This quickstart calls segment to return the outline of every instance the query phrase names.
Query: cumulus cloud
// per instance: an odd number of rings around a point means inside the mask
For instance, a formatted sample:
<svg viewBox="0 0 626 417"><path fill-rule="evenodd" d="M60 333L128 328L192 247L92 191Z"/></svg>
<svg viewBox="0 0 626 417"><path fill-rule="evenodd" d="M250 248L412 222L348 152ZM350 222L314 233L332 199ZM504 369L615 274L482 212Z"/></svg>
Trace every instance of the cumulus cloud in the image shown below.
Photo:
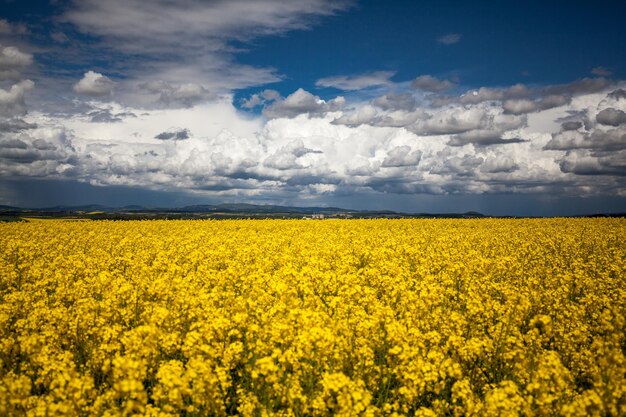
<svg viewBox="0 0 626 417"><path fill-rule="evenodd" d="M484 124L487 119L487 113L484 109L476 107L467 109L463 108L455 108L453 107L440 110L433 114L428 119L413 126L408 127L416 133L427 135L441 135L462 133L472 130L478 129Z"/></svg>
<svg viewBox="0 0 626 417"><path fill-rule="evenodd" d="M32 127L28 132L23 131L13 136L0 135L0 175L13 176L28 176L39 177L51 175L62 175L64 171L71 167L77 162L74 156L75 151L68 138L64 128Z"/></svg>
<svg viewBox="0 0 626 417"><path fill-rule="evenodd" d="M446 80L441 80L429 75L423 75L419 76L411 82L411 87L425 91L432 92L438 92L450 89L456 85L450 81Z"/></svg>
<svg viewBox="0 0 626 417"><path fill-rule="evenodd" d="M527 99L533 92L523 84L517 84L507 88L496 88L482 87L478 89L468 91L460 97L458 101L463 104L476 104L488 101L498 101L516 99Z"/></svg>
<svg viewBox="0 0 626 417"><path fill-rule="evenodd" d="M613 108L607 108L600 111L596 116L596 121L601 124L611 126L618 126L622 124L626 124L626 113L621 110Z"/></svg>
<svg viewBox="0 0 626 417"><path fill-rule="evenodd" d="M387 85L391 83L390 78L395 75L395 71L377 71L351 76L341 75L328 77L317 80L315 85L318 87L331 87L342 90L359 90L372 87Z"/></svg>
<svg viewBox="0 0 626 417"><path fill-rule="evenodd" d="M574 150L566 153L564 157L559 160L559 165L562 172L585 176L626 176L626 151L622 150L621 151L608 154L595 154L588 150Z"/></svg>
<svg viewBox="0 0 626 417"><path fill-rule="evenodd" d="M26 114L27 110L25 102L25 93L34 88L34 83L30 80L24 80L15 84L8 90L0 89L0 117L11 117Z"/></svg>
<svg viewBox="0 0 626 417"><path fill-rule="evenodd" d="M613 192L623 179L625 125L603 125L595 118L606 109L623 110L624 100L610 98L602 91L574 96L562 106L537 109L532 113L512 114L503 107L504 101L527 99L539 104L545 97L519 87L497 89L501 100L470 103L451 102L443 107L432 107L427 100L420 102L410 93L393 92L367 101L346 103L343 99L325 100L301 89L284 98L271 90L256 92L268 119L238 112L228 99L221 98L188 107L170 109L125 107L119 104L95 102L78 117L69 119L36 112L2 121L9 127L0 134L0 174L74 178L100 185L121 185L180 190L243 198L261 195L287 199L294 196L313 198L319 194L338 196L363 192L372 194L456 194L551 191L578 194Z"/></svg>
<svg viewBox="0 0 626 417"><path fill-rule="evenodd" d="M417 104L415 99L412 94L406 93L398 93L390 92L373 100L372 104L384 110L400 110L411 111L415 109Z"/></svg>
<svg viewBox="0 0 626 417"><path fill-rule="evenodd" d="M5 80L18 80L20 77L20 72L26 67L32 64L33 60L32 55L21 51L17 47L8 46L4 47L0 44L0 81Z"/></svg>
<svg viewBox="0 0 626 417"><path fill-rule="evenodd" d="M499 157L491 156L484 160L480 167L480 171L486 173L511 173L519 169L519 165L515 162L513 158L509 157Z"/></svg>
<svg viewBox="0 0 626 417"><path fill-rule="evenodd" d="M406 145L401 146L397 146L393 148L388 151L386 156L381 165L383 167L401 167L414 166L418 165L421 159L423 153L419 150L412 151L410 146Z"/></svg>
<svg viewBox="0 0 626 417"><path fill-rule="evenodd" d="M116 83L104 75L93 71L89 71L84 74L82 79L73 86L73 91L79 94L95 97L101 97L110 95Z"/></svg>
<svg viewBox="0 0 626 417"><path fill-rule="evenodd" d="M336 111L343 107L345 103L345 99L341 96L329 101L325 101L303 89L300 88L283 99L277 99L269 106L263 110L263 114L269 118L290 117L294 117L300 114L322 115L327 112Z"/></svg>
<svg viewBox="0 0 626 417"><path fill-rule="evenodd" d="M462 36L458 33L451 33L440 36L438 39L437 37L437 42L446 45L451 45L460 42Z"/></svg>
<svg viewBox="0 0 626 417"><path fill-rule="evenodd" d="M377 111L374 107L367 105L359 107L355 112L349 113L345 113L340 117L332 121L332 123L335 124L351 126L358 126L362 124L370 124L376 119Z"/></svg>
<svg viewBox="0 0 626 417"><path fill-rule="evenodd" d="M175 106L190 107L201 102L215 99L217 96L209 91L201 85L194 83L185 83L176 85L160 80L140 84L140 88L150 94L158 95L158 102L167 107Z"/></svg>
<svg viewBox="0 0 626 417"><path fill-rule="evenodd" d="M275 90L269 89L265 89L259 93L255 93L248 98L243 100L242 105L243 108L251 109L265 104L265 103L273 101L280 99L280 93Z"/></svg>
<svg viewBox="0 0 626 417"><path fill-rule="evenodd" d="M522 99L507 100L503 102L503 107L506 113L514 114L516 115L529 113L561 106L567 105L572 98L562 95L547 95L549 96L542 97L536 100Z"/></svg>
<svg viewBox="0 0 626 417"><path fill-rule="evenodd" d="M606 130L596 129L590 132L570 131L563 131L552 135L552 139L545 145L545 149L550 150L556 150L589 149L607 151L621 150L626 149L626 127L617 127L619 128Z"/></svg>

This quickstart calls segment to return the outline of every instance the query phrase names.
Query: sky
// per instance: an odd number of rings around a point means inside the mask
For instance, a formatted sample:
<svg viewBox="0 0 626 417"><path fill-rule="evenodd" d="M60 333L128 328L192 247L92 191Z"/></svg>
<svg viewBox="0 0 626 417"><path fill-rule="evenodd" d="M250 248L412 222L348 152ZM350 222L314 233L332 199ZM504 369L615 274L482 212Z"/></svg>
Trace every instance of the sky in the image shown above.
<svg viewBox="0 0 626 417"><path fill-rule="evenodd" d="M330 0L150 0L0 0L0 205L28 207L91 204L178 207L190 204L248 203L394 210L413 213L478 211L491 215L555 216L626 212L626 55L625 4L621 1L547 1L507 2Z"/></svg>

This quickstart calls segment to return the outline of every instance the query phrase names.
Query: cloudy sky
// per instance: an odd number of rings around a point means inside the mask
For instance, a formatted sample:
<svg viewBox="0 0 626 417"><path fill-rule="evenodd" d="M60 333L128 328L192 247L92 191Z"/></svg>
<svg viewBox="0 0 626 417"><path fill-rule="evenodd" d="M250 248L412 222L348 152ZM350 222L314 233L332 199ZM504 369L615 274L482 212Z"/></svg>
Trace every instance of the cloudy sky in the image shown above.
<svg viewBox="0 0 626 417"><path fill-rule="evenodd" d="M0 204L35 207L95 203L116 206L131 204L171 207L192 204L231 202L398 210L410 212L457 212L476 210L487 214L564 215L626 211L626 7L621 0L596 4L587 1L471 2L454 1L204 0L0 0Z"/></svg>

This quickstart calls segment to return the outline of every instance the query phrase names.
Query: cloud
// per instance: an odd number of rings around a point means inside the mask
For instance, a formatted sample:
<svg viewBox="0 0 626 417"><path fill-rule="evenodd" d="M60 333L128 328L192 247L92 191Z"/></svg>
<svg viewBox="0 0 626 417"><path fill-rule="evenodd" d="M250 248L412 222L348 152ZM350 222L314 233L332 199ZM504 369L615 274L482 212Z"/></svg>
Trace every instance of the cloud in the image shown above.
<svg viewBox="0 0 626 417"><path fill-rule="evenodd" d="M71 2L62 15L57 18L58 23L74 25L80 32L90 35L98 41L95 45L84 45L83 53L99 57L104 47L111 59L110 67L126 74L122 81L129 82L145 79L145 74L151 74L151 79L164 81L177 85L192 83L199 85L217 94L229 93L233 90L277 81L282 78L273 67L256 67L238 63L233 56L243 50L242 45L260 36L275 35L294 30L303 30L314 26L322 17L334 15L353 6L352 0L331 1L327 0L298 0L286 2L279 0L260 0L252 2L245 0L220 1L184 0L173 2L169 0L158 0L147 2L140 0L85 0Z"/></svg>
<svg viewBox="0 0 626 417"><path fill-rule="evenodd" d="M291 170L303 170L311 167L317 159L316 155L323 154L322 150L307 147L302 139L290 140L283 146L272 152L263 162L262 166L274 170L284 171ZM320 170L313 169L306 172L294 173L282 178L288 185L306 185L314 183L331 183L336 181L330 178L324 178L320 176ZM274 174L265 172L266 178L278 179L283 174Z"/></svg>
<svg viewBox="0 0 626 417"><path fill-rule="evenodd" d="M182 140L189 139L191 135L189 129L177 128L170 128L169 130L161 133L155 136L155 139L164 140Z"/></svg>
<svg viewBox="0 0 626 417"><path fill-rule="evenodd" d="M415 109L417 104L415 99L412 94L406 93L398 93L390 92L373 100L372 104L384 110L400 110L411 111Z"/></svg>
<svg viewBox="0 0 626 417"><path fill-rule="evenodd" d="M538 90L543 95L568 95L573 96L575 95L596 93L604 90L612 84L605 78L599 77L597 78L585 78L566 84L556 85L544 87Z"/></svg>
<svg viewBox="0 0 626 417"><path fill-rule="evenodd" d="M621 110L613 108L606 108L599 112L596 116L596 121L601 124L611 126L618 126L622 124L626 124L626 113Z"/></svg>
<svg viewBox="0 0 626 417"><path fill-rule="evenodd" d="M270 89L266 89L258 93L254 94L250 96L250 98L243 100L242 105L243 108L251 109L264 104L268 102L273 101L280 99L280 94L275 90Z"/></svg>
<svg viewBox="0 0 626 417"><path fill-rule="evenodd" d="M292 117L302 114L322 115L330 111L335 111L341 108L345 103L345 99L341 96L327 102L301 88L300 88L283 99L277 99L269 106L263 110L263 114L269 118Z"/></svg>
<svg viewBox="0 0 626 417"><path fill-rule="evenodd" d="M448 143L451 146L462 146L468 144L472 144L480 146L498 145L520 143L525 142L525 140L516 137L508 139L501 137L503 136L501 131L496 129L476 129L453 136Z"/></svg>
<svg viewBox="0 0 626 417"><path fill-rule="evenodd" d="M0 119L0 132L19 132L25 130L37 128L37 124L29 123L21 119L17 118L8 119L4 120Z"/></svg>
<svg viewBox="0 0 626 417"><path fill-rule="evenodd" d="M395 147L388 151L386 156L381 165L383 167L401 167L414 166L418 165L421 159L423 153L419 150L411 151L411 146L406 145Z"/></svg>
<svg viewBox="0 0 626 417"><path fill-rule="evenodd" d="M617 101L622 99L626 99L626 90L622 89L616 89L608 94L607 97L611 99L613 99Z"/></svg>
<svg viewBox="0 0 626 417"><path fill-rule="evenodd" d="M130 112L126 112L114 113L109 109L97 109L86 114L89 116L92 123L114 123L123 122L124 118L131 117L137 117L134 113Z"/></svg>
<svg viewBox="0 0 626 417"><path fill-rule="evenodd" d="M614 153L597 155L587 150L575 150L566 153L564 157L559 161L559 165L562 172L585 176L626 176L626 151L622 150Z"/></svg>
<svg viewBox="0 0 626 417"><path fill-rule="evenodd" d="M75 151L68 138L64 128L34 127L27 132L23 131L13 136L0 136L0 175L4 176L35 177L44 177L50 175L61 175L67 169L77 162L73 155Z"/></svg>
<svg viewBox="0 0 626 417"><path fill-rule="evenodd" d="M154 95L158 96L157 102L167 107L178 106L187 107L191 107L201 102L215 99L218 97L209 91L201 85L194 83L187 83L175 85L161 80L141 84L140 89Z"/></svg>
<svg viewBox="0 0 626 417"><path fill-rule="evenodd" d="M333 125L334 124L350 126L358 126L364 124L370 124L374 122L378 113L376 109L368 104L364 106L360 106L355 112L351 113L345 113L340 117L332 121Z"/></svg>
<svg viewBox="0 0 626 417"><path fill-rule="evenodd" d="M113 81L104 75L93 71L86 72L81 80L73 86L73 91L79 94L95 97L102 97L110 95L115 85Z"/></svg>
<svg viewBox="0 0 626 417"><path fill-rule="evenodd" d="M427 135L442 135L462 133L472 130L479 129L487 121L487 111L481 108L476 107L467 109L461 108L449 108L441 110L433 114L426 120L418 123L414 126L408 126L415 133Z"/></svg>
<svg viewBox="0 0 626 417"><path fill-rule="evenodd" d="M35 112L3 121L11 128L1 132L0 175L39 176L54 179L77 179L96 185L145 187L157 190L183 190L198 195L237 199L314 199L321 195L334 197L359 195L384 196L424 194L450 194L545 193L582 195L614 193L623 179L624 125L608 126L596 122L596 116L606 108L622 109L623 101L609 99L604 91L574 96L562 106L546 108L550 93L541 97L539 89L516 87L498 88L498 96L510 100L530 99L538 108L529 114L511 114L503 107L506 99L473 103L450 102L445 107L432 107L427 100L420 102L411 93L391 92L368 101L346 103L344 99L324 100L302 88L283 98L272 90L257 92L266 118L238 111L228 97L219 97L190 107L178 106L174 108L134 107L95 101L76 118ZM622 84L610 84L612 92Z"/></svg>
<svg viewBox="0 0 626 417"><path fill-rule="evenodd" d="M69 42L69 37L64 33L60 31L53 31L50 35L51 38L56 42L63 44Z"/></svg>
<svg viewBox="0 0 626 417"><path fill-rule="evenodd" d="M32 55L21 51L17 47L8 46L4 47L0 44L0 81L5 80L19 80L21 70L33 63L33 59Z"/></svg>
<svg viewBox="0 0 626 417"><path fill-rule="evenodd" d="M387 85L391 83L390 78L395 75L395 71L377 71L351 76L341 75L323 78L316 81L315 85L318 87L331 87L342 90L347 90L351 91L374 87Z"/></svg>
<svg viewBox="0 0 626 417"><path fill-rule="evenodd" d="M425 91L432 92L438 92L446 90L453 88L455 84L447 80L441 80L436 78L429 75L423 75L419 76L411 82L411 87Z"/></svg>
<svg viewBox="0 0 626 417"><path fill-rule="evenodd" d="M9 90L0 89L0 117L9 117L22 115L26 114L27 110L25 102L25 93L33 89L35 84L30 80L23 80L11 86Z"/></svg>
<svg viewBox="0 0 626 417"><path fill-rule="evenodd" d="M22 24L9 22L8 20L4 19L0 19L0 35L23 34L28 32L27 27Z"/></svg>
<svg viewBox="0 0 626 417"><path fill-rule="evenodd" d="M480 171L484 173L511 173L516 171L521 167L510 157L506 157L500 158L491 156L484 161L480 167Z"/></svg>
<svg viewBox="0 0 626 417"><path fill-rule="evenodd" d="M462 35L458 33L450 33L445 35L444 35L437 38L437 42L441 44L448 45L456 44L456 43L460 42Z"/></svg>
<svg viewBox="0 0 626 417"><path fill-rule="evenodd" d="M570 120L572 121L566 121L561 124L561 129L564 131L569 131L581 129L583 127L583 123L580 121L574 120Z"/></svg>
<svg viewBox="0 0 626 417"><path fill-rule="evenodd" d="M607 77L611 75L612 75L612 71L609 70L604 67L600 66L596 67L594 67L591 71L592 74L603 77Z"/></svg>
<svg viewBox="0 0 626 417"><path fill-rule="evenodd" d="M576 149L590 149L598 151L613 151L626 149L626 126L607 130L596 129L590 132L583 132L572 130L559 132L552 135L552 139L545 145L544 149L549 150L561 150L566 151Z"/></svg>
<svg viewBox="0 0 626 417"><path fill-rule="evenodd" d="M535 100L523 99L507 100L503 102L503 108L506 113L517 115L530 113L538 111L566 105L571 99L570 97L562 95L549 95Z"/></svg>
<svg viewBox="0 0 626 417"><path fill-rule="evenodd" d="M524 99L530 97L533 91L522 84L517 84L507 88L494 88L482 87L476 90L471 90L462 95L459 99L459 102L463 104L476 104L488 101L498 101L514 99Z"/></svg>

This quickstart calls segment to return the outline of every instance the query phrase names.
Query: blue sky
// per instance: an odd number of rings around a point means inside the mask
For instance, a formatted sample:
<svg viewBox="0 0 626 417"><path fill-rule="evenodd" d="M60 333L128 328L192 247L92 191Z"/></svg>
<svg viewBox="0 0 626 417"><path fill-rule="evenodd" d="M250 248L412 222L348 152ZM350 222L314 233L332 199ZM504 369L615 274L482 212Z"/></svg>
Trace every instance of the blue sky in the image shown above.
<svg viewBox="0 0 626 417"><path fill-rule="evenodd" d="M184 1L94 0L18 1L0 0L0 204L27 206L83 204L174 206L203 203L244 202L298 205L338 205L351 208L449 212L478 210L488 214L563 215L626 211L626 34L622 22L626 7L620 2L573 2L347 1Z"/></svg>

